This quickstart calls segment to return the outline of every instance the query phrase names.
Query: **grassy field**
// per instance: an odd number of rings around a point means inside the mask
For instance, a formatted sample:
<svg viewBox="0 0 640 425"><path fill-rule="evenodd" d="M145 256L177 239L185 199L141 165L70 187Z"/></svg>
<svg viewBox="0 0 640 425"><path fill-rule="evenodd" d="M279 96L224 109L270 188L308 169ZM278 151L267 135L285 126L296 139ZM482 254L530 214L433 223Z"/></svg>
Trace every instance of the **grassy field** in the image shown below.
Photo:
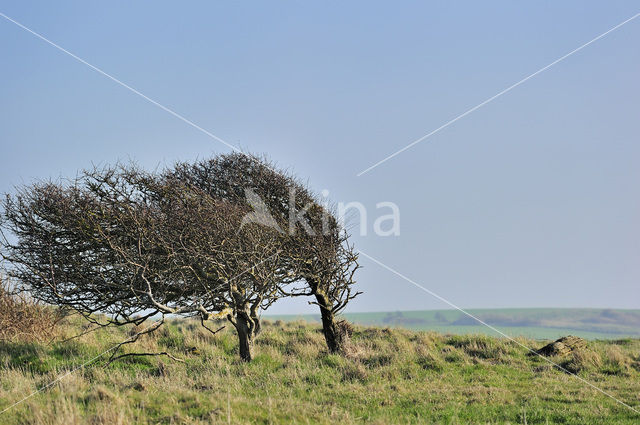
<svg viewBox="0 0 640 425"><path fill-rule="evenodd" d="M510 336L520 336L537 339L554 339L568 334L572 334L588 339L616 339L628 337L640 338L640 310L587 309L530 308L528 309L473 309L468 312ZM458 310L429 310L421 311L359 313L350 313L344 314L351 322L366 326L395 327L416 330L427 330L455 334L483 334L495 336L499 335ZM303 320L319 324L320 316L308 315L282 315L265 317L287 321Z"/></svg>
<svg viewBox="0 0 640 425"><path fill-rule="evenodd" d="M185 360L185 364L162 357L127 358L105 367L103 358L65 377L50 388L0 414L1 424L98 424L319 423L338 423L539 424L639 424L640 415L537 357L526 356L526 350L509 341L481 335L450 335L408 330L356 326L349 349L344 355L327 354L318 326L299 322L268 322L256 342L254 362L247 364L237 360L235 336L229 328L214 336L203 331L196 322L174 321L153 335L147 336L127 349L139 351L167 351ZM94 332L65 343L0 342L0 411L67 371L127 338L127 329ZM640 340L628 339L613 341L589 341L588 348L568 358L551 359L627 403L640 409ZM80 332L82 325L76 321L64 325L59 338ZM543 345L540 341L521 339L521 343L537 348Z"/></svg>

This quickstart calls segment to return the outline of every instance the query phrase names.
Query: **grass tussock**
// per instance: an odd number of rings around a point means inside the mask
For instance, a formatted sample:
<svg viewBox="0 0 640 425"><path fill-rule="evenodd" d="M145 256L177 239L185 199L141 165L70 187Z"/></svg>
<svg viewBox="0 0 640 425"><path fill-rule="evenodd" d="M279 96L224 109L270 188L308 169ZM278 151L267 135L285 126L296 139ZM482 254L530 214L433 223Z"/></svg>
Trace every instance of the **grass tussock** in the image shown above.
<svg viewBox="0 0 640 425"><path fill-rule="evenodd" d="M560 359L556 359L562 368L571 373L577 374L581 372L586 372L599 369L602 365L602 358L599 353L588 349L581 349L572 352L569 358L565 360Z"/></svg>
<svg viewBox="0 0 640 425"><path fill-rule="evenodd" d="M143 352L168 351L186 362L181 364L164 357L129 357L105 367L103 361L72 373L50 389L27 400L0 416L2 424L170 424L329 423L477 424L524 423L524 414L528 424L564 423L568 424L637 423L637 415L537 356L528 356L525 349L507 340L476 335L454 336L395 329L353 327L347 348L343 354L329 354L318 326L304 323L266 322L255 344L255 360L248 364L238 360L236 337L229 327L215 336L201 329L195 321L172 321L155 333L144 337L125 350ZM101 329L71 341L46 344L34 342L4 341L0 343L0 410L129 336L131 329ZM634 406L640 405L639 339L624 342L590 341L588 346L566 358L549 359ZM81 321L73 317L62 324L64 335L83 330ZM522 343L536 349L542 346L541 342L523 339Z"/></svg>
<svg viewBox="0 0 640 425"><path fill-rule="evenodd" d="M0 341L34 341L41 342L52 338L56 332L56 325L61 316L58 310L50 307L46 307L41 305L25 294L18 294L12 293L11 289L7 283L0 276Z"/></svg>

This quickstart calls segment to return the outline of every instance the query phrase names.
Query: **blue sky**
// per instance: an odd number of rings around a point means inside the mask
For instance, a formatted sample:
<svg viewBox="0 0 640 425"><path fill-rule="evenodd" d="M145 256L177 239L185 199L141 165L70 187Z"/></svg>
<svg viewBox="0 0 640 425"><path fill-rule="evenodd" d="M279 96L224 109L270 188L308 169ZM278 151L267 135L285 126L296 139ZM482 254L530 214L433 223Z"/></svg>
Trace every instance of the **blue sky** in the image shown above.
<svg viewBox="0 0 640 425"><path fill-rule="evenodd" d="M394 201L401 209L400 237L354 237L358 248L463 308L556 306L640 308L640 202L639 196L640 124L640 17L361 177L355 174L640 11L636 2L408 2L401 4L374 2L187 2L0 2L0 11L224 139L251 152L264 153L308 181L315 190L328 189L333 201L360 201L369 208L369 230L376 216L376 202ZM132 159L149 168L230 151L224 146L0 17L0 192L37 179L73 176L77 170L96 164ZM447 308L444 304L363 257L359 281L364 294L351 304L349 311ZM274 305L273 313L315 311L300 300Z"/></svg>

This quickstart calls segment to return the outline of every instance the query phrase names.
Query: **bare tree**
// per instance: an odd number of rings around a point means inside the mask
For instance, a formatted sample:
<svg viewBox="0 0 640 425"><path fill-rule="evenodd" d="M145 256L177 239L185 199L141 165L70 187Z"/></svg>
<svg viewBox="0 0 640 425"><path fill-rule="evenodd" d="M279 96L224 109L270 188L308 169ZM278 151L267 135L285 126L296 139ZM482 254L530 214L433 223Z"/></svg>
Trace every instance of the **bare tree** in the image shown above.
<svg viewBox="0 0 640 425"><path fill-rule="evenodd" d="M306 186L285 171L278 171L264 159L237 154L230 154L191 164L182 163L159 174L147 173L132 165L97 169L83 173L74 181L63 183L44 182L21 188L15 196L7 196L4 202L3 226L13 237L2 237L3 256L11 265L8 272L40 300L74 309L99 326L137 324L159 316L158 328L166 315L199 316L202 326L215 313L224 312L237 330L241 357L250 361L253 340L260 330L260 312L284 296L312 296L319 307L328 348L337 352L344 342L336 316L358 293L352 291L358 256L335 217ZM252 200L261 203L263 216L256 220L256 205Z"/></svg>
<svg viewBox="0 0 640 425"><path fill-rule="evenodd" d="M349 235L340 225L334 213L325 205L301 182L288 172L278 169L265 158L235 153L193 163L180 163L169 174L189 186L237 204L256 206L249 195L256 194L269 217L262 220L263 227L270 226L278 231L282 248L280 256L282 267L287 270L287 279L278 289L283 296L311 296L316 299L312 302L319 306L323 325L323 330L329 351L335 352L340 350L344 342L343 332L335 316L344 309L349 301L360 293L353 291L355 271L359 268L357 251L349 243ZM303 281L305 286L285 285Z"/></svg>
<svg viewBox="0 0 640 425"><path fill-rule="evenodd" d="M275 230L250 223L243 226L242 219L251 211L244 205L214 197L196 188L185 188L180 191L193 194L192 205L180 207L181 214L166 221L168 228L163 245L171 245L171 251L178 253L176 260L187 271L185 277L189 286L196 287L207 281L206 290L212 290L217 298L216 310L228 312L227 317L237 331L241 359L251 360L253 341L260 331L260 313L282 296L279 286L289 278L281 265L281 252L280 236ZM181 182L170 178L170 187L181 187Z"/></svg>
<svg viewBox="0 0 640 425"><path fill-rule="evenodd" d="M130 166L89 171L68 184L47 182L24 187L14 196L7 196L4 202L3 224L16 241L2 237L3 255L11 265L8 271L37 298L49 303L69 307L81 313L89 320L102 326L131 324L138 325L150 318L160 316L161 320L149 328L154 330L161 325L166 315L199 316L202 324L214 313L224 311L238 332L241 358L251 360L251 341L259 330L259 309L267 307L280 297L277 285L281 282L277 233L254 225L240 227L241 221L248 211L247 207L188 187L177 180L146 173Z"/></svg>
<svg viewBox="0 0 640 425"><path fill-rule="evenodd" d="M361 293L353 291L354 275L359 267L357 253L349 242L347 233L332 235L326 235L321 238L294 238L287 251L290 266L306 283L306 287L289 290L283 289L283 294L291 296L313 296L315 300L310 302L319 306L325 339L328 349L332 352L337 352L343 349L348 336L348 328L344 321L338 321L336 317L347 306L348 302Z"/></svg>

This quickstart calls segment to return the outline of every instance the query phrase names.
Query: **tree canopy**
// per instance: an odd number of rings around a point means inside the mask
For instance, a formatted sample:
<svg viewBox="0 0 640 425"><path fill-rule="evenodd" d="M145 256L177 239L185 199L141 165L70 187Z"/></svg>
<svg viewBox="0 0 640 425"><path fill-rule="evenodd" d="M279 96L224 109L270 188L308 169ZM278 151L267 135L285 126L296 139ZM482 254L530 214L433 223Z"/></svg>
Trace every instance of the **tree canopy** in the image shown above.
<svg viewBox="0 0 640 425"><path fill-rule="evenodd" d="M344 341L344 333L335 317L357 293L352 291L357 263L357 255L335 216L310 190L293 176L276 168L264 158L234 153L192 163L180 163L161 172L149 173L131 164L84 171L72 182L41 182L19 188L14 195L5 195L2 216L2 255L9 265L7 272L38 299L75 310L100 326L138 324L152 318L161 317L150 329L157 329L167 315L199 317L203 326L213 316L225 315L238 332L240 357L251 360L253 339L260 333L260 313L282 297L311 296L320 309L328 350L339 351Z"/></svg>

